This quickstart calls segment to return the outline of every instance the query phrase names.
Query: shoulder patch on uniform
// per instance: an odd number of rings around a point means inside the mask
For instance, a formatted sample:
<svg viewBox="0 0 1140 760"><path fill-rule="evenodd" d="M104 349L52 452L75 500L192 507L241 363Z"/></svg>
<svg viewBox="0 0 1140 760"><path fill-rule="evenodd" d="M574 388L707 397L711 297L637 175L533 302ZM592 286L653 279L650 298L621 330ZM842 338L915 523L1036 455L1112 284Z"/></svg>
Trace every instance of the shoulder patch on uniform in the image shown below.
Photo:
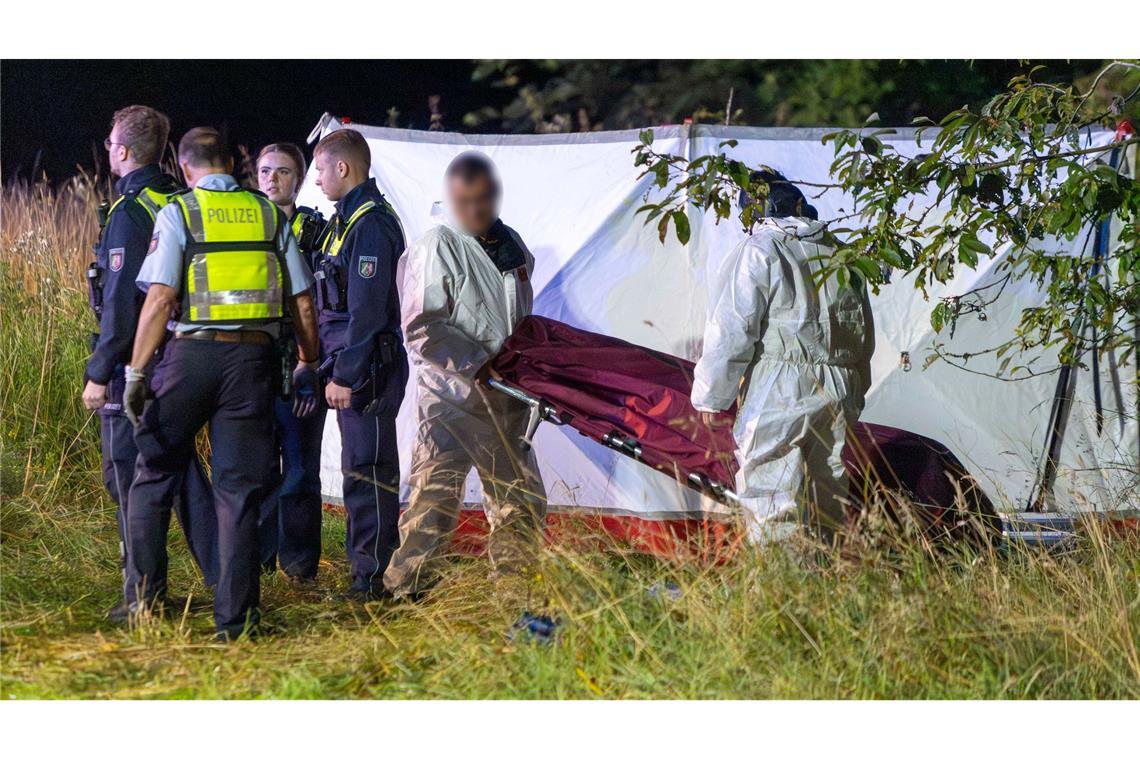
<svg viewBox="0 0 1140 760"><path fill-rule="evenodd" d="M109 269L114 272L117 272L121 270L124 262L125 248L113 248L109 250Z"/></svg>
<svg viewBox="0 0 1140 760"><path fill-rule="evenodd" d="M378 258L374 256L361 256L359 259L358 270L361 277L365 279L370 279L376 274Z"/></svg>
<svg viewBox="0 0 1140 760"><path fill-rule="evenodd" d="M159 243L160 237L160 232L156 231L152 236L147 252L148 255L154 252L157 248Z"/></svg>

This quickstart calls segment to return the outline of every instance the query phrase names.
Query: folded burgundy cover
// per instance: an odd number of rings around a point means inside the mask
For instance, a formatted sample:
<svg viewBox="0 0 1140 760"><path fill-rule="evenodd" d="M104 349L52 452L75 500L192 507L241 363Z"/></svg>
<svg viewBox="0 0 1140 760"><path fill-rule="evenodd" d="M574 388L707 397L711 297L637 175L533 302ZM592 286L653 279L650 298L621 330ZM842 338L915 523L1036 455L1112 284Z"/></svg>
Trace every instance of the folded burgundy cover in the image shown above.
<svg viewBox="0 0 1140 760"><path fill-rule="evenodd" d="M625 444L628 453L638 446L637 457L647 465L685 479L694 472L717 484L733 488L737 467L731 430L736 408L721 413L725 424L709 427L701 423L689 400L694 363L610 337L580 330L551 319L534 316L524 318L490 364L507 383L551 404L566 423L601 443L606 438ZM945 446L929 438L892 427L859 422L850 431L844 459L851 479L850 492L858 504L876 487L904 493L915 502L936 510L952 508L961 487L978 492L964 467Z"/></svg>

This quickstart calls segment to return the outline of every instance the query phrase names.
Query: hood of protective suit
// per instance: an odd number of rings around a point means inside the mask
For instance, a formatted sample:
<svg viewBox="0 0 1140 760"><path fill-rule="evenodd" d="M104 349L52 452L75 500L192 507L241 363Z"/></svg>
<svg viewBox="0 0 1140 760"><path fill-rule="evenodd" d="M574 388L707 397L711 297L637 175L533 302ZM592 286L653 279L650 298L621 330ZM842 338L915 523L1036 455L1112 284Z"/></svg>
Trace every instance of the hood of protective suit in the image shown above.
<svg viewBox="0 0 1140 760"><path fill-rule="evenodd" d="M408 249L401 261L401 303L403 328L411 358L416 367L420 392L452 404L466 405L473 396L473 378L484 363L496 354L519 320L530 314L533 303L533 292L530 281L535 261L518 234L505 225L500 226L501 233L510 236L510 242L521 253L520 266L502 272L477 238L468 234L445 217L436 216L437 224Z"/></svg>
<svg viewBox="0 0 1140 760"><path fill-rule="evenodd" d="M768 194L762 210L762 216L769 218L802 217L813 220L818 219L818 212L807 200L800 189L780 173L770 169L765 169L751 173L750 177L753 181L760 180L768 183ZM742 189L738 201L741 209L754 201L747 191Z"/></svg>

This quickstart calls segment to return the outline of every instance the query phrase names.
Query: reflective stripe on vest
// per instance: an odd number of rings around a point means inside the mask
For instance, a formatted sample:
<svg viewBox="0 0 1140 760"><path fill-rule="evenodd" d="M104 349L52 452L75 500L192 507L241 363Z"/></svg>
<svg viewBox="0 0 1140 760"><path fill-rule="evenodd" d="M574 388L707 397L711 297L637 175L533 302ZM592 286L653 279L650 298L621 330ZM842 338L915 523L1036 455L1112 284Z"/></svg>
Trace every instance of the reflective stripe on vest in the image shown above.
<svg viewBox="0 0 1140 760"><path fill-rule="evenodd" d="M267 199L244 190L218 191L197 188L175 197L180 206L188 235L186 285L188 313L186 321L194 323L280 319L283 312L283 275L276 244L278 209Z"/></svg>
<svg viewBox="0 0 1140 760"><path fill-rule="evenodd" d="M149 187L145 187L134 197L142 207L148 213L152 220L156 218L159 211L170 202L170 198L167 194L154 190Z"/></svg>
<svg viewBox="0 0 1140 760"><path fill-rule="evenodd" d="M103 224L105 228L115 211L120 208L122 203L130 197L126 195L120 195L111 205L108 210L105 217L107 221Z"/></svg>
<svg viewBox="0 0 1140 760"><path fill-rule="evenodd" d="M295 238L299 241L301 236L303 226L308 215L302 212L298 212L293 218L290 224L290 226Z"/></svg>
<svg viewBox="0 0 1140 760"><path fill-rule="evenodd" d="M355 223L368 212L374 209L380 208L391 211L391 207L386 202L381 206L370 200L362 204L351 216L339 234L326 234L324 253L331 257L337 257L345 239ZM330 229L335 233L335 229L330 225Z"/></svg>
<svg viewBox="0 0 1140 760"><path fill-rule="evenodd" d="M134 201L146 212L152 224L155 220L159 211L170 202L170 194L146 186L133 193L120 195L110 206L105 217L108 221L115 212L120 209L126 210L125 202Z"/></svg>

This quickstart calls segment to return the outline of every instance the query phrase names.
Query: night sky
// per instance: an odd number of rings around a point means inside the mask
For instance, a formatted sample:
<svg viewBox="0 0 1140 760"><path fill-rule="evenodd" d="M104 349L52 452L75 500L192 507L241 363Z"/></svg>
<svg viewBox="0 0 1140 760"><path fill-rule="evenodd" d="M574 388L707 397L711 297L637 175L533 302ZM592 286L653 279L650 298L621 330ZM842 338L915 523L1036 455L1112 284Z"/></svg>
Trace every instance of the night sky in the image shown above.
<svg viewBox="0 0 1140 760"><path fill-rule="evenodd" d="M488 99L499 94L469 84L473 63L465 60L333 61L6 61L0 69L0 163L5 181L15 175L28 178L37 164L54 182L72 176L77 164L93 170L96 156L106 165L101 141L107 136L113 111L134 102L154 106L171 117L173 143L192 126L209 125L227 130L232 145L245 144L252 152L271 141L293 141L301 145L325 110L367 124L385 124L390 106L400 110L399 126L425 129L429 123L428 95L442 95L445 128L461 132L463 114L484 105L501 105ZM511 93L500 91L506 100Z"/></svg>

